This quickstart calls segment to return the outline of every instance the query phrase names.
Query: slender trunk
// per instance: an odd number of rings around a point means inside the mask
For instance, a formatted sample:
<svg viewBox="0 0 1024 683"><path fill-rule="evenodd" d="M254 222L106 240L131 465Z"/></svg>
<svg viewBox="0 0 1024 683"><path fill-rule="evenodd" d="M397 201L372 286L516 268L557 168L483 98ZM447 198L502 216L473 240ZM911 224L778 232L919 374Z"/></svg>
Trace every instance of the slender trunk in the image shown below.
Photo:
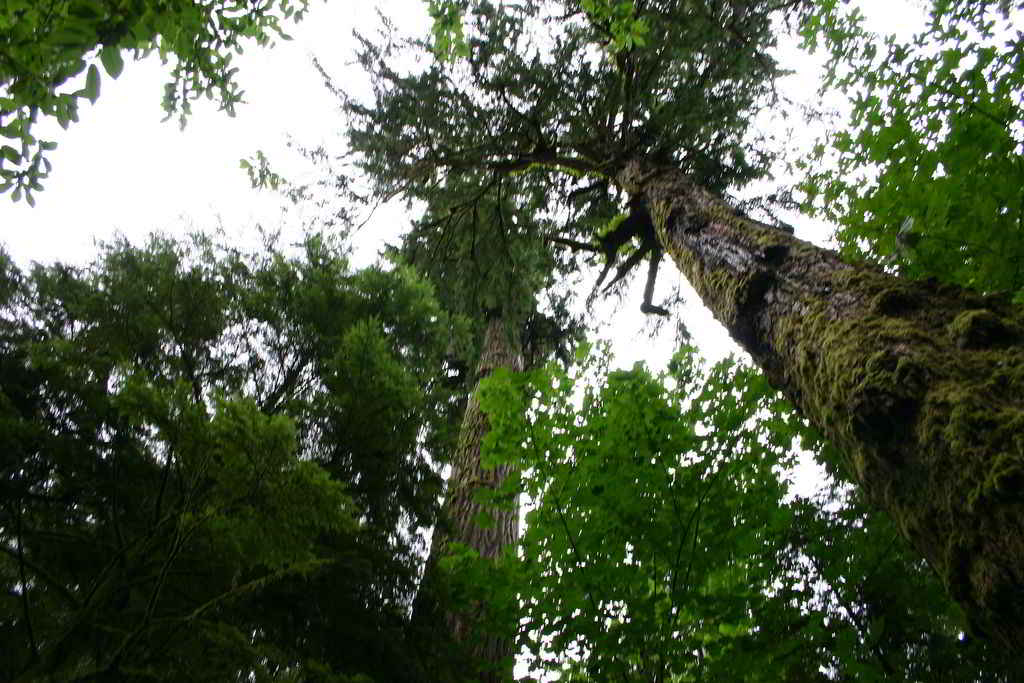
<svg viewBox="0 0 1024 683"><path fill-rule="evenodd" d="M427 572L434 572L438 559L444 556L452 542L462 543L486 558L496 558L518 541L518 505L492 508L474 500L474 493L481 488L499 488L509 473L509 466L484 467L480 459L482 442L489 429L488 421L481 410L474 391L467 404L451 466L444 509L446 525L435 530ZM514 642L511 638L494 636L480 632L474 618L487 609L487 605L454 605L442 617L455 642L467 643L472 662L478 665L477 679L485 683L496 683L510 679L511 673L504 664L514 653ZM522 370L522 358L514 339L510 336L504 319L498 315L488 323L476 378L476 385L497 368L507 368L514 371ZM480 527L476 521L488 515L494 523Z"/></svg>
<svg viewBox="0 0 1024 683"><path fill-rule="evenodd" d="M952 596L964 607L974 627L1018 652L1024 646L1024 312L1000 296L987 296L930 281L912 281L890 276L871 266L845 263L834 253L740 216L721 200L690 182L678 169L652 168L633 161L617 177L625 191L646 197L661 243L710 309L779 389L841 450L850 475L873 503L885 509L905 536L941 576Z"/></svg>

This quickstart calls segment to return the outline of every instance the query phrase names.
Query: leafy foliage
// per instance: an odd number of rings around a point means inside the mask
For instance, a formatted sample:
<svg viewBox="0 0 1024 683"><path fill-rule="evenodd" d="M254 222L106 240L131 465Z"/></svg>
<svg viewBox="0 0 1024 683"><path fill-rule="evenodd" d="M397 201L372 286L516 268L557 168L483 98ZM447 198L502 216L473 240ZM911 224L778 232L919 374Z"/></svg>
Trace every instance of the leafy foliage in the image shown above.
<svg viewBox="0 0 1024 683"><path fill-rule="evenodd" d="M608 47L614 52L630 49L635 46L640 47L645 45L650 29L648 19L642 16L636 3L631 0L581 0L580 5L592 24L601 28L609 37Z"/></svg>
<svg viewBox="0 0 1024 683"><path fill-rule="evenodd" d="M1017 30L1024 4L1001 2L935 0L927 27L906 43L888 35L883 41L866 30L859 12L843 12L836 3L821 3L803 29L809 46L823 45L830 51L829 74L821 88L836 88L853 96L853 108L848 127L835 132L815 150L814 171L804 183L809 202L822 215L840 225L838 236L846 254L874 259L912 277L931 276L986 291L1010 291L1024 297L1024 243L1021 239L1024 212L1019 189L1024 181L1021 120L1024 91L1024 65L1019 58L1023 41Z"/></svg>
<svg viewBox="0 0 1024 683"><path fill-rule="evenodd" d="M439 60L443 61L467 57L470 53L465 38L461 3L457 3L453 0L428 0L428 11L433 21L431 29L433 37L432 51Z"/></svg>
<svg viewBox="0 0 1024 683"><path fill-rule="evenodd" d="M659 680L681 675L700 676L712 661L724 660L751 631L750 612L760 612L771 575L761 569L771 561L772 541L783 533L791 520L779 502L785 490L773 470L785 456L785 445L763 427L742 428L756 410L763 386L732 392L735 368L723 366L703 384L685 355L677 358L679 391L670 393L643 368L611 372L601 388L585 390L579 411L572 409L573 384L564 375L549 383L531 383L532 419L496 412L490 442L495 456L520 459L525 493L538 504L528 515L524 551L524 636L534 656L554 656L553 664L571 667L573 655L585 655L587 674L597 680L628 678ZM734 657L729 658L741 672L745 667Z"/></svg>
<svg viewBox="0 0 1024 683"><path fill-rule="evenodd" d="M609 36L608 45L613 52L644 45L649 29L647 21L638 15L637 7L633 0L581 0L580 7L593 24L601 26ZM463 22L463 15L469 3L464 0L428 0L429 12L433 22L431 30L433 37L432 51L441 62L470 56L470 47L466 40Z"/></svg>
<svg viewBox="0 0 1024 683"><path fill-rule="evenodd" d="M221 108L231 115L243 96L234 77L238 67L232 66L233 53L240 54L246 39L266 46L276 38L289 39L280 24L302 19L308 8L309 0L277 0L267 3L251 3L240 0L219 0L202 3L178 0L172 2L113 0L7 0L0 11L0 135L12 143L0 146L0 192L11 191L15 202L24 196L30 204L52 167L45 153L57 147L54 141L37 139L32 130L40 115L53 118L65 129L78 119L78 106L83 98L95 103L101 91L100 65L109 77L117 78L123 70L125 52L136 60L156 51L165 62L174 57L169 83L164 86L163 108L169 117L177 113L183 126L193 100L204 94L210 98L217 97ZM84 72L84 86L74 91L60 89Z"/></svg>
<svg viewBox="0 0 1024 683"><path fill-rule="evenodd" d="M423 453L444 452L455 403L436 374L452 328L422 281L405 268L350 273L332 244L312 238L299 260L280 253L246 256L199 241L191 251L159 240L143 251L116 244L91 269L37 268L27 276L3 261L0 523L0 633L21 646L0 655L5 677L227 679L425 680L406 622L420 564L418 529L435 521L439 484ZM526 491L534 501L520 559L510 554L495 568L461 547L444 562L457 603L486 608L480 638L526 610L520 638L545 666L579 680L1015 680L995 654L964 637L962 618L897 541L891 526L837 488L815 503L790 497L779 470L792 464L793 438L814 439L752 372L729 362L705 373L684 353L666 378L638 369L605 373L575 401L578 379L554 367L517 378L499 373L481 395L492 413L489 464L514 463L522 473L494 502ZM764 174L767 158L744 147L751 111L771 100L772 3L689 3L587 2L572 7L546 53L531 32L551 18L539 2L505 13L489 3L475 5L468 64L433 65L420 74L397 74L388 64L396 44L364 45L363 61L377 77L379 108L348 103L361 128L352 139L379 191L435 200L441 189L493 183L496 176L516 173L531 211L569 188L542 169L605 175L630 154L681 164L717 191ZM968 111L918 130L938 86L920 104L896 104L893 127L877 124L881 104L867 96L861 112L870 129L850 162L888 161L882 152L894 146L917 159L909 179L937 181L930 144L957 169L970 162L998 169L1010 143L971 128L989 119ZM404 257L458 235L457 262L423 259L450 302L485 311L506 287L524 307L546 259L527 246L475 281L460 265L475 248L473 213L443 216L448 204L419 227L457 227L446 235L414 233ZM956 75L962 58L914 57L925 88ZM989 288L1011 276L973 256L968 269L951 276ZM961 158L937 136L945 125L985 144ZM602 195L575 229L589 235L615 211ZM927 194L908 218L961 215ZM896 263L909 272L952 271L921 256ZM994 77L987 67L1016 68L996 53L970 81ZM491 219L505 210L500 195L487 195L483 206ZM98 71L93 64L80 97L98 95ZM903 88L912 76L894 71L880 88ZM108 73L121 70L114 52L100 53ZM1009 213L1009 195L999 189L996 213ZM861 34L827 24L830 38ZM1014 80L989 98L1013 98ZM513 277L525 261L531 277ZM472 87L453 85L468 73Z"/></svg>
<svg viewBox="0 0 1024 683"><path fill-rule="evenodd" d="M418 529L435 521L440 483L425 457L426 450L444 445L448 394L437 377L448 326L428 287L407 269L350 271L336 244L313 235L293 259L274 249L252 256L198 238L189 246L155 238L145 250L117 242L86 269L38 266L24 275L4 256L0 415L2 438L0 525L0 632L6 645L0 657L0 678L90 679L231 680L240 672L263 679L348 680L348 675L365 674L390 680L416 680L415 654L408 645L407 618L423 551Z"/></svg>
<svg viewBox="0 0 1024 683"><path fill-rule="evenodd" d="M518 485L533 502L519 556L490 571L466 555L454 562L469 585L485 586L490 605L521 610L520 642L530 650L534 666L579 680L1010 680L1011 665L982 645L962 641L962 619L935 580L917 566L889 524L840 490L827 488L817 502L791 495L786 475L795 463L794 438L813 446L817 439L752 369L728 360L704 371L689 349L676 356L670 373L657 378L641 367L608 372L604 362L590 358L583 373L574 377L555 367L521 376L504 374L487 381L480 396L494 426L487 438L489 461L518 463L522 474Z"/></svg>

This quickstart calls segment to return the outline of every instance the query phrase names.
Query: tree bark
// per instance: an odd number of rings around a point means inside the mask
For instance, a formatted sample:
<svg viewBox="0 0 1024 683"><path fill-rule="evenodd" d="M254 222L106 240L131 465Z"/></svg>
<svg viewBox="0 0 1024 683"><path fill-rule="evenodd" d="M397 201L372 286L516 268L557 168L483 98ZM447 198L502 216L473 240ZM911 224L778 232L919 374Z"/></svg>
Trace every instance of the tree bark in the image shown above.
<svg viewBox="0 0 1024 683"><path fill-rule="evenodd" d="M650 167L634 160L616 176L620 187L647 200L661 243L719 321L748 352L769 378L842 453L848 473L873 503L885 509L908 540L922 554L966 612L973 628L1020 652L1024 644L1024 312L1002 296L988 296L931 281L912 281L895 277L869 265L845 263L836 254L739 215L728 204L689 181L679 169Z"/></svg>
<svg viewBox="0 0 1024 683"><path fill-rule="evenodd" d="M474 493L481 488L498 489L510 473L510 466L485 467L481 461L481 444L489 429L487 418L480 408L475 391L467 403L451 465L444 510L446 526L435 529L427 572L435 571L437 561L445 555L452 542L462 543L476 551L481 557L495 559L518 541L518 504L496 508L474 501ZM474 617L487 609L487 605L455 605L442 617L455 642L467 644L471 662L480 664L474 677L483 683L497 683L511 679L511 669L503 664L515 654L514 639L483 633L477 627ZM476 385L499 367L520 372L523 363L518 344L510 335L504 318L496 316L488 323L476 377ZM493 523L483 526L477 524L478 519L489 516Z"/></svg>

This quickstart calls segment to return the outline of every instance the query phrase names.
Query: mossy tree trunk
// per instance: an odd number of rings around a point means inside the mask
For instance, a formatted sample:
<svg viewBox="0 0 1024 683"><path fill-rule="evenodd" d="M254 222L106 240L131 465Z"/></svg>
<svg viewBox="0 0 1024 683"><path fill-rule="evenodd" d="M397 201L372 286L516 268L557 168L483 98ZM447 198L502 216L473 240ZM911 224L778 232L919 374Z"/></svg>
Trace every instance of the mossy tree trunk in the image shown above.
<svg viewBox="0 0 1024 683"><path fill-rule="evenodd" d="M435 572L438 559L444 556L454 541L472 548L483 558L495 559L518 541L518 505L494 507L476 501L474 495L480 488L498 489L510 473L509 466L485 467L481 461L481 446L489 427L487 418L480 408L475 390L468 400L451 466L444 507L445 524L435 529L427 572ZM471 666L479 668L471 677L484 683L497 683L511 679L511 670L506 664L515 653L513 638L491 635L480 628L475 617L487 610L487 604L453 605L441 616L454 640L467 646ZM498 368L521 371L523 363L517 340L512 337L506 320L500 314L488 322L476 376L476 385ZM479 520L490 518L491 523L480 525Z"/></svg>
<svg viewBox="0 0 1024 683"><path fill-rule="evenodd" d="M1001 296L988 296L928 281L910 281L889 275L872 266L847 264L836 254L739 215L723 201L689 182L679 170L648 167L633 161L616 177L623 190L646 197L661 243L719 321L748 352L769 378L842 451L849 474L872 501L887 511L910 542L941 576L952 596L964 607L974 627L1019 652L1024 644L1024 313Z"/></svg>

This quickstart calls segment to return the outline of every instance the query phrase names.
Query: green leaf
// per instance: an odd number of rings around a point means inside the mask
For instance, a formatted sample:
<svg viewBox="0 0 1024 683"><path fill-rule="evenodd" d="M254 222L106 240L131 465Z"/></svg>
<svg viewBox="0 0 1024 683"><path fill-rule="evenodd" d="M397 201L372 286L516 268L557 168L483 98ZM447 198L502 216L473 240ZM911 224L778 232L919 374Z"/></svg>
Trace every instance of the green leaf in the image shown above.
<svg viewBox="0 0 1024 683"><path fill-rule="evenodd" d="M95 104L100 94L100 74L98 68L94 64L89 66L87 75L85 88L81 91L82 95L89 99L91 103Z"/></svg>
<svg viewBox="0 0 1024 683"><path fill-rule="evenodd" d="M112 78L116 79L122 72L124 66L124 62L119 48L114 45L104 46L100 53L100 58L105 70Z"/></svg>

